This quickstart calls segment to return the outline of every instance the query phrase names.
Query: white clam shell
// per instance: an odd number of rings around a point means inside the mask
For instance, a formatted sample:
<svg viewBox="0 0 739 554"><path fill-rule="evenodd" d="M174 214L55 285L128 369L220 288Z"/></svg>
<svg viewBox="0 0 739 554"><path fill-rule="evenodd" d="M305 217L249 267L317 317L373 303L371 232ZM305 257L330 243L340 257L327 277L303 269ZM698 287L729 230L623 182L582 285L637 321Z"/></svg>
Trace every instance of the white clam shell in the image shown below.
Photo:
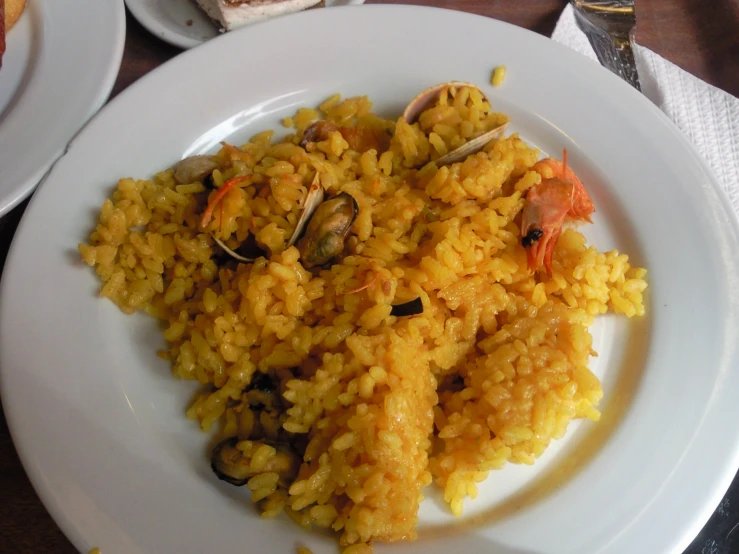
<svg viewBox="0 0 739 554"><path fill-rule="evenodd" d="M295 229L287 244L288 248L296 243L314 212L323 201L324 197L324 189L320 182L320 174L317 172L310 186L306 195L302 212Z"/></svg>
<svg viewBox="0 0 739 554"><path fill-rule="evenodd" d="M251 263L255 261L255 258L247 258L240 255L231 249L222 241L216 237L212 236L213 240L228 254L235 259L242 262L247 263Z"/></svg>
<svg viewBox="0 0 739 554"><path fill-rule="evenodd" d="M452 81L433 86L419 93L409 104L403 112L403 117L407 123L412 124L416 122L421 113L433 105L443 90L452 87L458 88L465 87L473 88L479 91L486 102L490 101L478 86L468 82ZM467 142L461 146L436 159L435 163L439 166L451 164L463 160L468 156L481 150L490 142L502 134L507 124L504 124L481 135Z"/></svg>

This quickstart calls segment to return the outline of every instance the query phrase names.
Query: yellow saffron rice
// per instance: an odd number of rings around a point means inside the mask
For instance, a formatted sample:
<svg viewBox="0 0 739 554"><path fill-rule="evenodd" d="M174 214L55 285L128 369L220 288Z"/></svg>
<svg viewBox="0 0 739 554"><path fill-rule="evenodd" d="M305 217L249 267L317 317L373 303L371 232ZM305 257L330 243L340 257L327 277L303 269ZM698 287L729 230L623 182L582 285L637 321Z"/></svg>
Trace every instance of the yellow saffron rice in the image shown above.
<svg viewBox="0 0 739 554"><path fill-rule="evenodd" d="M276 142L268 131L237 147L226 145L216 154L211 182L177 183L170 168L147 179L123 178L103 205L96 229L78 251L103 281L101 293L129 314L140 309L161 320L175 377L200 382L202 390L186 413L204 429L239 439L238 446L253 473L243 491L251 495L265 518L285 513L301 525L335 529L347 554L368 554L373 541L413 540L424 486L441 486L452 514L462 515L464 499L477 496L476 484L508 462L532 464L553 440L563 437L572 418L598 420L602 386L587 366L593 352L588 328L598 315L611 311L630 317L644 315L645 269L632 267L626 254L596 251L576 229L566 227L556 245L551 276L528 270L519 227L526 191L542 179L531 168L541 154L514 135L496 140L462 162L438 168L432 160L484 128L507 120L469 90L452 91L415 124L373 116L368 98L330 99L317 110L303 108L285 122L296 132ZM306 192L317 173L329 197L343 190L355 199L359 209L341 253L329 265L309 270L302 266L298 248L286 246L299 218ZM251 264L229 261L212 237L234 249L251 240L266 253ZM202 215L216 188L234 176L246 177L225 194L205 229L200 226ZM304 130L319 117L342 128L304 147L298 145ZM402 317L391 315L392 306L418 298L422 301L423 313ZM287 483L281 471L285 455L297 457L296 473ZM271 445L288 444L287 455ZM273 389L255 385L268 380Z"/></svg>
<svg viewBox="0 0 739 554"><path fill-rule="evenodd" d="M491 84L496 87L501 86L505 80L506 72L506 66L502 65L495 68L492 73Z"/></svg>

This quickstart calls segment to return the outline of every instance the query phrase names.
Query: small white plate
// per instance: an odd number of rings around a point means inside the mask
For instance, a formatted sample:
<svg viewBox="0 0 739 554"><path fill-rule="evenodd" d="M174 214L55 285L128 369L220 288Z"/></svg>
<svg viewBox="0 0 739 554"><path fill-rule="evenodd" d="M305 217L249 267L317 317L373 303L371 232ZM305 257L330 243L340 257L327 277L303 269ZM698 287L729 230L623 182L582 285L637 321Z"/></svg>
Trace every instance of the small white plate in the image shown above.
<svg viewBox="0 0 739 554"><path fill-rule="evenodd" d="M0 215L6 213L29 195L52 164L64 151L69 141L85 123L103 104L110 93L119 69L125 38L125 12L122 0L76 0L69 2L54 0L30 0L17 24L7 35L7 43L0 70Z"/></svg>
<svg viewBox="0 0 739 554"><path fill-rule="evenodd" d="M478 498L466 501L464 517L455 521L430 485L420 511L420 542L376 546L377 554L424 553L568 554L681 553L711 515L739 467L739 340L739 225L727 199L705 165L674 125L640 93L586 58L542 36L487 18L452 11L404 6L376 5L304 12L225 35L175 58L123 91L78 136L35 195L17 231L0 285L0 390L8 424L25 469L49 511L81 552L98 545L103 552L130 554L202 554L206 552L291 553L302 543L318 554L336 552L336 537L306 532L285 517L264 521L257 515L245 491L218 481L208 465L205 434L183 415L195 385L173 379L169 364L155 355L164 342L156 322L144 315L127 316L97 294L101 286L94 272L80 261L77 245L94 227L99 210L121 176L144 178L190 154L213 151L221 140L241 142L305 105L314 106L333 93L369 95L381 115L396 116L415 93L445 80L478 82L497 108L511 116L511 129L551 154L568 147L571 165L587 184L597 209L594 224L582 228L600 250L616 247L649 270L648 316L635 322L618 316L600 317L592 330L598 355L591 364L604 385L603 420L575 425L533 467L508 465L481 484ZM488 84L493 66L507 65L507 81L498 89ZM242 67L248 51L248 70L228 71L223 68Z"/></svg>
<svg viewBox="0 0 739 554"><path fill-rule="evenodd" d="M180 48L187 49L197 46L215 37L220 34L216 25L197 5L195 0L125 0L126 4L133 15L147 30L162 40ZM325 0L326 7L363 4L365 0Z"/></svg>

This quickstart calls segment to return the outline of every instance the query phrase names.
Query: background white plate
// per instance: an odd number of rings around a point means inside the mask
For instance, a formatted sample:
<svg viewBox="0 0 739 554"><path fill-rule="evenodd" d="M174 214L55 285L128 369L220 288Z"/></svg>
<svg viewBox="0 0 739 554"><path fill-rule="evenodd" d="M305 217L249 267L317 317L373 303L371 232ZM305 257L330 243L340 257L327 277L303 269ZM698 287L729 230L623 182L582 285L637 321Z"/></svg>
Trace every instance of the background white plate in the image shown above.
<svg viewBox="0 0 739 554"><path fill-rule="evenodd" d="M707 520L739 466L738 403L739 230L729 204L697 155L672 124L638 92L580 55L539 35L486 18L438 9L385 6L308 11L223 36L176 58L134 84L110 104L78 136L35 196L16 234L0 286L0 389L10 429L25 468L49 511L81 551L100 545L104 552L164 554L247 551L284 554L301 542L318 553L335 552L335 538L305 533L285 518L262 522L241 490L215 480L205 454L206 437L183 415L194 386L171 378L169 365L154 355L163 342L154 322L144 316L124 316L108 301L95 298L100 285L92 271L81 263L75 246L88 235L100 205L121 176L145 177L189 154L216 149L219 140L241 141L305 104L314 105L338 90L346 95L369 94L381 114L396 115L416 92L444 80L479 82L524 138L553 153L568 147L572 166L588 185L598 210L587 236L601 250L616 246L650 269L649 317L632 323L618 317L600 318L593 331L598 357L592 365L605 384L604 417L600 423L577 425L533 467L510 466L492 474L459 522L450 517L431 488L421 510L421 542L378 546L378 553L408 553L423 546L426 553L481 552L508 554L680 553ZM269 55L250 58L248 71L222 71L269 42ZM487 86L492 68L505 62L509 74L502 88ZM315 36L331 36L331 41L311 41Z"/></svg>
<svg viewBox="0 0 739 554"><path fill-rule="evenodd" d="M220 35L217 27L209 17L198 7L195 0L125 0L128 7L133 15L148 31L166 42L184 49L192 48ZM331 7L363 4L365 0L325 0L326 7Z"/></svg>
<svg viewBox="0 0 739 554"><path fill-rule="evenodd" d="M118 72L125 39L125 17L123 0L76 0L69 2L54 0L30 0L17 24L7 35L7 47L0 72L0 215L4 214L28 196L52 164L64 151L70 139L103 104L108 97Z"/></svg>

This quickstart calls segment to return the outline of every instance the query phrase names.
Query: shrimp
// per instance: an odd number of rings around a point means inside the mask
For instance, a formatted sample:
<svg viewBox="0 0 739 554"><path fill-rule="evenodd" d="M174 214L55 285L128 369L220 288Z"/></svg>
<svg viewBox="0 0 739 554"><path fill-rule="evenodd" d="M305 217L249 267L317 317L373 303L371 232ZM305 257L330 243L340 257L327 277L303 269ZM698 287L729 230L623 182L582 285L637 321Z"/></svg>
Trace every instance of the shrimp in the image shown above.
<svg viewBox="0 0 739 554"><path fill-rule="evenodd" d="M565 148L562 161L550 158L539 161L531 168L542 176L543 180L528 191L522 217L522 246L526 249L529 270L534 271L543 265L551 277L551 265L554 249L567 216L573 219L592 222L590 216L595 211L593 203L581 181L567 165L567 152Z"/></svg>
<svg viewBox="0 0 739 554"><path fill-rule="evenodd" d="M595 210L592 202L583 184L577 176L567 165L567 150L564 149L562 162L553 158L547 158L536 163L531 169L540 174L543 179L554 177L572 182L574 186L572 208L569 215L574 219L579 219L592 223L590 216Z"/></svg>

